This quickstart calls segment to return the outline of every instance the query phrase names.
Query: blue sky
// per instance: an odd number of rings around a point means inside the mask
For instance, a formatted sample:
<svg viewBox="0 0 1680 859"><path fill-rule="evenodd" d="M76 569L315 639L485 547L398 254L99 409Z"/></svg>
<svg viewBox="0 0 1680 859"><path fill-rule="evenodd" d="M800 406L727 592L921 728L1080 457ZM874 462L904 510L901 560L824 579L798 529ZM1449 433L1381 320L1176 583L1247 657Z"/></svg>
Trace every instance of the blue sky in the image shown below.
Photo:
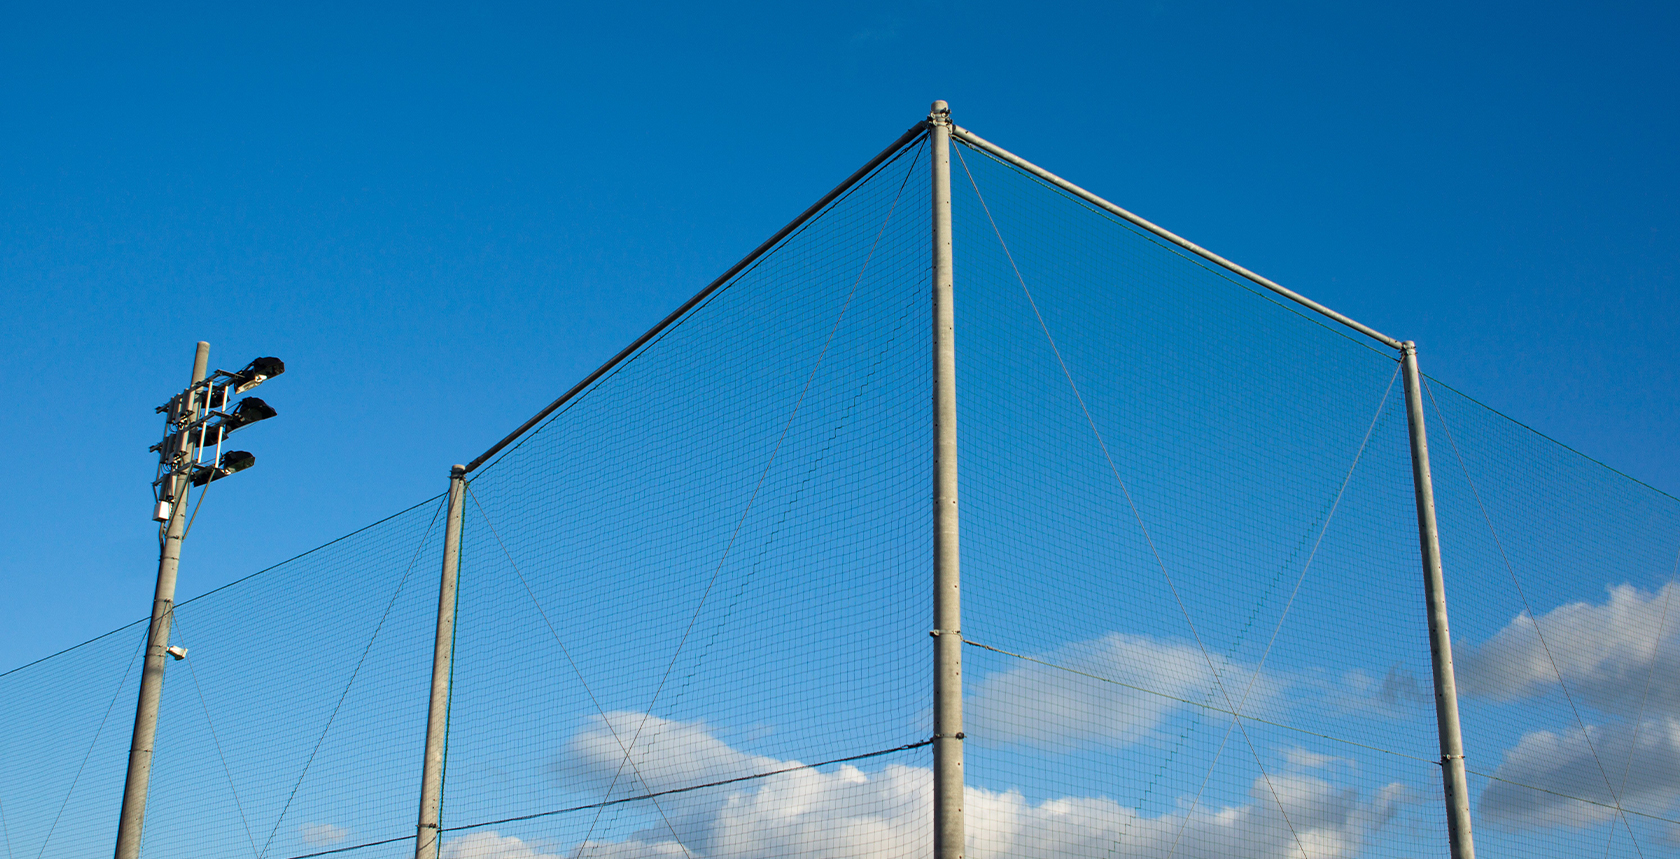
<svg viewBox="0 0 1680 859"><path fill-rule="evenodd" d="M262 353L285 357L290 372L259 391L282 416L239 437L260 464L213 492L185 552L180 596L199 594L411 505L443 489L448 464L469 460L701 287L945 97L959 123L1186 236L1390 334L1419 341L1424 369L1476 398L1662 490L1680 492L1677 262L1674 12L1656 7L1421 7L1377 13L1331 5L907 6L357 8L12 9L0 34L0 267L8 298L0 346L3 440L47 466L6 495L4 577L14 594L0 631L9 669L144 615L156 565L149 513L157 405L184 382L194 340L212 341L212 364L231 369ZM1065 592L1030 608L1078 619L1078 630L1017 645L1077 660L1183 644L1183 630L1158 617L1121 630ZM1214 575L1252 546L1302 540L1344 461L1307 475L1287 534L1222 532L1223 543L1167 545L1192 572ZM1532 580L1539 614L1572 599L1605 603L1604 584L1644 588L1621 602L1645 611L1663 577L1629 569ZM1306 462L1315 443L1350 446L1378 407L1389 370L1372 364L1364 397L1312 415L1341 434L1287 441L1276 462ZM970 318L1000 331L1021 321L998 259L990 261L994 303ZM1459 627L1471 641L1491 640L1519 609L1488 588L1484 611ZM977 539L980 557L1078 560L1080 546L1031 549ZM1278 687L1310 685L1311 642L1285 642ZM1396 499L1373 489L1365 507L1342 513L1369 536ZM1146 500L1195 497L1194 483L1174 474L1136 487ZM1535 726L1492 715L1486 748L1509 748ZM997 763L1037 800L1057 787L1032 782L1030 756ZM1008 449L1009 423L975 429L975 456ZM1224 644L1243 621L1213 590L1214 635ZM1485 706L1526 707L1522 684L1489 684ZM1335 652L1338 667L1385 668L1356 641ZM1404 475L1390 422L1376 475ZM1333 612L1359 595L1357 582L1330 590L1311 611ZM1072 490L1117 505L1102 475L1083 474ZM1353 564L1363 546L1330 537L1326 563ZM1040 511L1005 478L976 490ZM1242 362L1232 353L1185 372L1198 383ZM1000 687L1045 683L975 659ZM1442 477L1443 503L1472 518L1465 490ZM1251 667L1257 643L1238 636L1227 658ZM1511 528L1540 536L1551 520L1538 511ZM1089 445L1077 426L1051 422L1056 438ZM731 737L737 746L774 757L780 745ZM1525 510L1524 486L1507 485L1509 510ZM586 746L591 728L548 724ZM1497 642L1513 654L1528 646L1518 631ZM1632 538L1596 521L1600 543ZM1239 803L1248 782L1238 778L1220 796ZM1150 473L1148 438L1130 466ZM1569 724L1548 699L1545 728ZM1121 536L1105 559L1138 552ZM1082 342L1107 356L1099 328ZM1367 792L1384 786L1367 761ZM1484 544L1463 552L1494 564Z"/></svg>
<svg viewBox="0 0 1680 859"><path fill-rule="evenodd" d="M144 614L154 565L147 501L155 405L180 384L195 340L210 339L218 366L280 354L292 372L263 392L283 417L247 434L262 463L206 511L181 582L184 596L291 555L437 491L450 463L469 459L765 237L943 97L963 124L1195 240L1387 332L1420 341L1425 368L1495 406L1666 490L1680 489L1671 428L1679 414L1676 291L1674 12L1658 5L1440 5L1374 12L1333 4L1286 3L1265 10L1216 4L996 5L444 7L188 7L143 13L117 6L12 7L0 37L0 253L9 296L0 359L5 441L51 467L6 496L7 573L22 605L0 636L15 665Z"/></svg>

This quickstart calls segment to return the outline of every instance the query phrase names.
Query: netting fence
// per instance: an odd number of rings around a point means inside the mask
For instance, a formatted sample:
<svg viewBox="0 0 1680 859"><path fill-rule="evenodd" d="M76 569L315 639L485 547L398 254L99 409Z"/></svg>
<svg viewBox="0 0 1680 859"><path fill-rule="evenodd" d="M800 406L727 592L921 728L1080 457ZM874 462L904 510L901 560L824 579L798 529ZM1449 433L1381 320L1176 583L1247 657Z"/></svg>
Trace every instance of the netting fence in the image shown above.
<svg viewBox="0 0 1680 859"><path fill-rule="evenodd" d="M980 150L953 146L969 857L1324 857L1444 855L1446 838L1407 426L1396 355ZM471 477L466 499L441 828L447 858L926 856L931 849L930 197L927 142L915 140ZM1672 855L1680 842L1680 648L1670 605L1680 553L1680 503L1429 380L1426 401L1478 842L1485 855ZM177 608L174 639L189 655L169 668L143 849L151 856L411 856L435 618L444 500L437 498ZM145 627L142 621L0 678L0 831L9 857L101 856L113 843Z"/></svg>

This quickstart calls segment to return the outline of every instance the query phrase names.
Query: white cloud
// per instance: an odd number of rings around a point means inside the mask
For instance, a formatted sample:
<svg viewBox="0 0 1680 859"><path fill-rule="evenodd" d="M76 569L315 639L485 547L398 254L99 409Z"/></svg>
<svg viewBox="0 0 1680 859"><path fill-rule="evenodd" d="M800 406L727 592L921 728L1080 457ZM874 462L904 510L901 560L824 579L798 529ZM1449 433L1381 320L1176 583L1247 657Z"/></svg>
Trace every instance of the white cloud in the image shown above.
<svg viewBox="0 0 1680 859"><path fill-rule="evenodd" d="M1615 801L1605 779L1615 786L1624 807L1659 814L1680 800L1680 716L1647 720L1636 734L1630 722L1591 728L1592 749L1578 729L1564 732L1538 731L1526 734L1513 749L1507 751L1495 775L1509 782L1491 781L1478 800L1478 811L1489 821L1510 827L1557 826L1583 826L1613 818ZM1604 805L1581 802L1555 794L1584 798ZM1515 782L1544 789L1536 790L1510 783Z"/></svg>
<svg viewBox="0 0 1680 859"><path fill-rule="evenodd" d="M1349 759L1318 753L1296 747L1291 747L1284 750L1284 757L1287 764L1292 768L1301 770L1318 769L1337 763L1346 764L1351 766L1354 762Z"/></svg>
<svg viewBox="0 0 1680 859"><path fill-rule="evenodd" d="M1635 714L1645 698L1645 713L1680 715L1680 686L1663 680L1680 674L1680 617L1663 617L1664 606L1679 585L1671 583L1652 593L1628 585L1610 587L1604 604L1579 602L1562 605L1540 616L1539 627L1550 650L1550 659L1529 615L1519 614L1503 630L1457 659L1457 679L1461 692L1507 702L1555 692L1560 674L1577 700L1606 713ZM1668 604L1672 614L1680 614L1680 599Z"/></svg>
<svg viewBox="0 0 1680 859"><path fill-rule="evenodd" d="M697 859L780 859L787 856L870 857L926 856L930 851L931 775L926 768L890 763L871 773L845 764L830 772L803 769L733 785L661 797L661 810L669 821L622 838L551 850L487 830L449 841L444 859L549 859L560 856L660 859L690 854ZM1272 775L1270 787L1257 778L1245 803L1147 817L1104 797L1063 797L1033 803L1014 791L966 790L965 803L971 859L1070 859L1109 854L1196 859L1241 855L1258 859L1299 859L1303 846L1310 859L1353 857L1370 833L1386 824L1412 794L1396 783L1368 798L1298 771ZM717 740L701 726L649 718L635 760L655 790L794 766L795 762L745 754ZM604 788L623 757L609 727L627 740L642 715L614 713L585 725L570 745L569 773ZM1286 826L1274 789L1287 815Z"/></svg>
<svg viewBox="0 0 1680 859"><path fill-rule="evenodd" d="M447 840L441 852L442 859L559 859L557 854L545 853L533 845L513 836L502 836L494 831L480 831Z"/></svg>
<svg viewBox="0 0 1680 859"><path fill-rule="evenodd" d="M964 707L973 741L990 744L1017 743L1052 749L1098 745L1119 746L1138 742L1184 704L1174 698L1202 702L1220 709L1227 709L1203 653L1193 645L1111 632L1099 638L1067 644L1039 658L1047 662L1115 682L1107 682L1027 661L974 683ZM1220 664L1223 684L1233 703L1240 701L1254 671L1252 665ZM1255 683L1242 710L1250 715L1261 711L1278 695L1278 684L1263 674ZM1155 695L1129 687L1153 690Z"/></svg>
<svg viewBox="0 0 1680 859"><path fill-rule="evenodd" d="M326 823L312 823L302 825L299 830L301 839L307 846L314 847L330 846L345 841L349 835L349 831L344 827Z"/></svg>

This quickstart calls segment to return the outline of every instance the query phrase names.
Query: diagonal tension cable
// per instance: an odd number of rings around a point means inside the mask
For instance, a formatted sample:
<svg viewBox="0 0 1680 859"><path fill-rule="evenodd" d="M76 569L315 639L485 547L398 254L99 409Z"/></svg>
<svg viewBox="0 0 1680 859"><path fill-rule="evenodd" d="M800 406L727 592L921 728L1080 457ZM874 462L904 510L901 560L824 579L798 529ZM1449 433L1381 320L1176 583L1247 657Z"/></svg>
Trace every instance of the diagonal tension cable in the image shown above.
<svg viewBox="0 0 1680 859"><path fill-rule="evenodd" d="M531 601L556 642L568 664L617 745L626 756L620 767L620 773L625 761L630 765L636 777L653 796L652 787L630 756L630 748L626 746L617 729L590 687L527 580L519 568L506 544L502 539L485 509L468 482L465 486L466 490ZM653 804L665 826L686 856L692 856L655 798ZM608 788L609 793L616 785L616 778L614 785Z"/></svg>
<svg viewBox="0 0 1680 859"><path fill-rule="evenodd" d="M1649 694L1659 662L1654 653L1634 722L1634 726L1620 787L1621 794L1625 795L1640 732L1643 727L1644 716ZM1680 572L1680 552L1677 553L1674 567L1671 571L1668 584L1664 588L1664 600L1656 633L1654 650L1660 649L1668 615L1676 577ZM1608 859L1615 837L1615 829L1612 825L1607 842L1605 859Z"/></svg>
<svg viewBox="0 0 1680 859"><path fill-rule="evenodd" d="M395 589L336 702L334 707L291 789L268 837L258 855L259 859L267 854L299 789L351 690L369 654L427 544L444 505L444 500L440 498L438 506Z"/></svg>
<svg viewBox="0 0 1680 859"><path fill-rule="evenodd" d="M1120 475L1106 444L1057 346L991 213L959 148L954 148L989 221L1067 381L1132 512L1135 520L1177 604L1208 667L1213 680L1231 712L1238 712L1218 671L1157 548L1125 481ZM1258 753L1241 720L1234 717L1233 722L1242 734L1273 798L1303 857L1308 854Z"/></svg>
<svg viewBox="0 0 1680 859"><path fill-rule="evenodd" d="M1489 512L1481 497L1451 430L1426 378L1420 377L1424 391L1428 394L1440 424L1444 430L1497 550L1514 586L1554 675L1579 728L1587 748L1603 780L1636 852L1643 859L1643 853L1622 808L1621 798L1605 768L1585 723L1564 679L1541 629L1538 616L1534 613Z"/></svg>
<svg viewBox="0 0 1680 859"><path fill-rule="evenodd" d="M196 669L192 660L186 660L189 674L193 681L209 731L242 824L254 855L260 859L261 854L255 844L253 835L224 752L220 744L202 687L196 673ZM187 650L184 633L179 617L172 608L170 612L173 630L182 642L183 651Z"/></svg>
<svg viewBox="0 0 1680 859"><path fill-rule="evenodd" d="M699 616L711 594L746 521L780 452L793 423L800 412L814 380L821 368L887 229L917 164L923 147L918 146L890 206L881 223L843 304L832 325L773 449L746 504L661 678L625 753L628 760L676 664L692 633ZM619 776L616 772L607 796L616 785ZM594 832L593 822L583 842ZM618 767L621 774L624 765L622 761Z"/></svg>
<svg viewBox="0 0 1680 859"><path fill-rule="evenodd" d="M136 657L144 650L147 638L144 636L134 652L122 678L118 685L83 758L60 806L43 840L37 859L41 859L72 795L108 719L117 702L127 678L132 671ZM10 847L8 839L8 852Z"/></svg>
<svg viewBox="0 0 1680 859"><path fill-rule="evenodd" d="M1395 381L1399 377L1400 367L1398 362L1351 464L1345 474L1306 561L1257 665L1233 714L1233 719L1211 761L1195 797L1181 822L1168 857L1173 853L1204 793L1206 788L1228 742L1232 728L1239 724L1241 713L1268 659L1283 625L1289 614L1355 471L1384 412Z"/></svg>

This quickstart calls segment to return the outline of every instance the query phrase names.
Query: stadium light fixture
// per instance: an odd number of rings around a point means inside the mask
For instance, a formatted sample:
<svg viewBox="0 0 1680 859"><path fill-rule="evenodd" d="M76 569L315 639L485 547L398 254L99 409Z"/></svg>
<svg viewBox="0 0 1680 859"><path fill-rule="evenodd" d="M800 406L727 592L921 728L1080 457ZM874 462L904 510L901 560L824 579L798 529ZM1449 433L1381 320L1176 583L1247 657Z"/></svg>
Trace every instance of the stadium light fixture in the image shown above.
<svg viewBox="0 0 1680 859"><path fill-rule="evenodd" d="M283 373L285 369L284 362L278 358L269 356L256 358L244 368L236 373L228 374L233 385L234 393L241 394Z"/></svg>
<svg viewBox="0 0 1680 859"><path fill-rule="evenodd" d="M223 454L218 464L200 466L193 471L190 478L191 486L202 487L213 481L247 469L256 463L254 455L245 451L229 451Z"/></svg>
<svg viewBox="0 0 1680 859"><path fill-rule="evenodd" d="M234 431L254 423L277 416L277 411L260 398L254 397L245 397L233 409L206 427L202 444L207 447L218 444Z"/></svg>

